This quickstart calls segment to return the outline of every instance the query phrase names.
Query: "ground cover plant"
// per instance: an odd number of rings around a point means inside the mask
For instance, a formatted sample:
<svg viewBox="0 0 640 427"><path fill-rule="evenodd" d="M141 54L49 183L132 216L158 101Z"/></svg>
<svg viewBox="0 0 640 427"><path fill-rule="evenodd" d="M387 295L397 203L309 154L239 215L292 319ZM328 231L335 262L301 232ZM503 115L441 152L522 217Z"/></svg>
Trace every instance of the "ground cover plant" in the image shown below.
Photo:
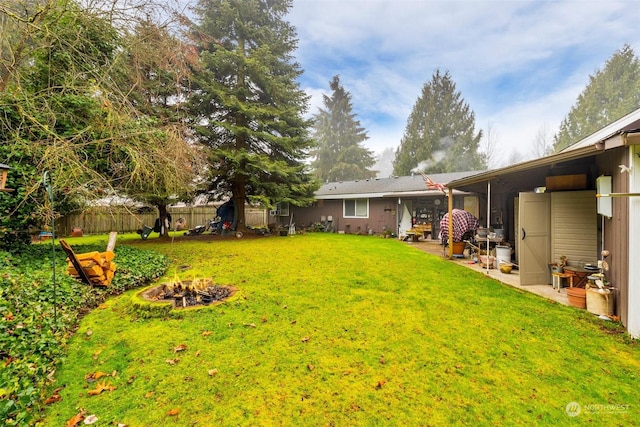
<svg viewBox="0 0 640 427"><path fill-rule="evenodd" d="M165 318L143 318L131 309L138 291L130 291L107 302L83 318L80 328L69 344L69 356L56 374L60 400L50 406L42 425L61 426L72 420L95 415L98 425L160 426L223 425L381 425L632 425L640 423L637 398L640 352L617 325L601 321L589 314L516 289L398 241L379 237L309 233L290 237L267 237L258 239L138 241L139 246L164 252L173 261L162 281L208 277L221 284L233 284L239 288L236 298L220 305L186 310Z"/></svg>
<svg viewBox="0 0 640 427"><path fill-rule="evenodd" d="M19 255L0 251L0 364L0 422L4 425L32 425L39 417L39 410L50 390L49 386L54 376L56 368L66 355L67 341L79 322L81 316L104 301L107 297L147 283L163 273L167 265L166 257L156 252L142 250L127 246L115 247L118 274L109 287L89 287L66 275L66 256L59 246L56 252L56 266L57 273L54 288L51 244L27 246ZM73 245L77 253L104 251L106 241L91 245Z"/></svg>

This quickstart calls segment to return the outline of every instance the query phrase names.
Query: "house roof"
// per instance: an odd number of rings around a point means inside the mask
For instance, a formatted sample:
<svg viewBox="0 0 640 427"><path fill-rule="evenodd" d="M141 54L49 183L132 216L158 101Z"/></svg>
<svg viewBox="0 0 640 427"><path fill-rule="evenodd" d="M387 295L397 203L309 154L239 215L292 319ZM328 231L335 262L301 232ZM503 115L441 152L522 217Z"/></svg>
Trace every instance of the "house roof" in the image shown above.
<svg viewBox="0 0 640 427"><path fill-rule="evenodd" d="M428 189L422 176L418 175L383 178L376 178L361 180L345 181L326 183L315 192L316 199L357 198L375 198L386 197L442 195L442 191L432 189ZM476 174L480 171L471 171L469 172L458 172L428 175L433 182L443 184L450 181L472 175Z"/></svg>

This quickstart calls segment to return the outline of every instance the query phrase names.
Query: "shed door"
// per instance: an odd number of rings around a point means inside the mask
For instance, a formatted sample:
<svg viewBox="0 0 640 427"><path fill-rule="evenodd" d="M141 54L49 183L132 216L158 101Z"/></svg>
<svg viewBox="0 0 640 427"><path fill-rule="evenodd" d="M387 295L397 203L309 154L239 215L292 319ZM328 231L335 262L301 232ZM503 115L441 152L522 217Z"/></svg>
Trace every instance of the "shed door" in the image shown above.
<svg viewBox="0 0 640 427"><path fill-rule="evenodd" d="M551 192L551 225L552 229L551 238L551 255L550 262L559 260L561 255L567 255L570 265L577 265L589 263L595 264L598 258L597 243L597 202L594 191L572 191L568 192Z"/></svg>
<svg viewBox="0 0 640 427"><path fill-rule="evenodd" d="M534 285L547 284L549 280L550 244L550 199L549 194L525 193L519 193L518 219L519 229L519 247L520 253L519 257L520 279L520 285Z"/></svg>

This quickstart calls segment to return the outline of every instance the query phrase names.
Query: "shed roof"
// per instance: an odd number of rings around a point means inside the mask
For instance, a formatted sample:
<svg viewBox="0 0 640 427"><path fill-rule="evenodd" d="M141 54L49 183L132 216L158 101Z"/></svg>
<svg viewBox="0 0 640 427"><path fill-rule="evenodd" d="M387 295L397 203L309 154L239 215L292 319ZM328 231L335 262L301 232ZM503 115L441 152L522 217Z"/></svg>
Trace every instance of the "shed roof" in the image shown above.
<svg viewBox="0 0 640 427"><path fill-rule="evenodd" d="M317 190L315 194L317 199L348 198L414 196L442 195L442 192L438 190L428 189L422 176L418 174L410 176L401 176L385 178L376 178L361 180L345 181L326 183ZM445 184L446 182L477 174L481 171L470 171L468 172L458 172L438 174L430 174L429 176L434 182Z"/></svg>
<svg viewBox="0 0 640 427"><path fill-rule="evenodd" d="M585 159L602 153L603 151L632 143L637 143L640 136L640 109L637 109L559 152L543 157L492 170L485 171L474 175L458 178L447 182L448 187L478 191L473 185L497 179L507 180L512 188L526 187L526 183L531 187L535 185L544 185L544 177L549 174L549 168L570 161ZM539 184L533 184L536 180Z"/></svg>

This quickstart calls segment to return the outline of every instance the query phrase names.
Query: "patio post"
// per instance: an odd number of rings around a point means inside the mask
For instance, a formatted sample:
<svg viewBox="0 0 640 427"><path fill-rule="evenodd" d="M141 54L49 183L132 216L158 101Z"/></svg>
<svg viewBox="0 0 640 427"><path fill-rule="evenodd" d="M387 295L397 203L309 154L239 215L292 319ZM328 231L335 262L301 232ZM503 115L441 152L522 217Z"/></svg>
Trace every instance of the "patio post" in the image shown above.
<svg viewBox="0 0 640 427"><path fill-rule="evenodd" d="M487 223L487 229L491 228L490 227L491 207L491 187L490 180L487 180L487 215L486 219ZM489 274L490 262L490 242L489 233L487 233L486 254L486 261L487 259L486 268L486 273Z"/></svg>
<svg viewBox="0 0 640 427"><path fill-rule="evenodd" d="M448 189L448 243L449 241L448 250L448 258L453 260L453 216L452 212L453 208L453 190L450 186Z"/></svg>

